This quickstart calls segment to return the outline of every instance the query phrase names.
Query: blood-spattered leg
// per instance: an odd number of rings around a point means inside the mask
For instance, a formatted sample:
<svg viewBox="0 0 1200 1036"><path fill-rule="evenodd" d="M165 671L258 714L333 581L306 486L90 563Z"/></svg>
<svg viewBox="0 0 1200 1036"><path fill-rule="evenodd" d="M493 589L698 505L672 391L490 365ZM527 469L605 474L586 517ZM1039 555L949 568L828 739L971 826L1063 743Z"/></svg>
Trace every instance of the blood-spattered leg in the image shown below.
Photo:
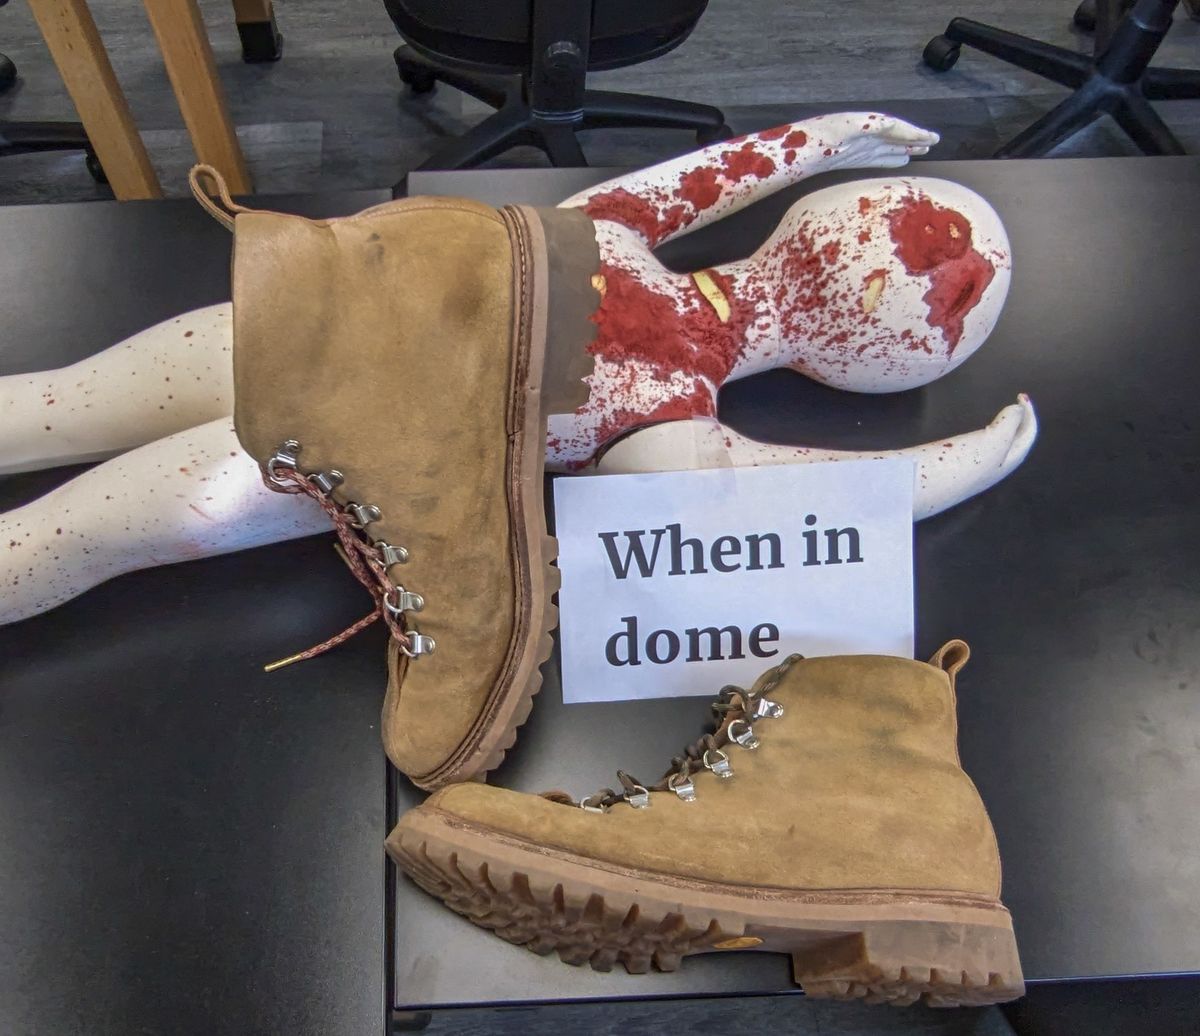
<svg viewBox="0 0 1200 1036"><path fill-rule="evenodd" d="M328 530L328 520L309 498L274 493L264 486L257 465L239 446L229 418L223 418L134 450L101 464L26 506L0 515L0 625L42 613L113 577L130 571L221 554Z"/></svg>
<svg viewBox="0 0 1200 1036"><path fill-rule="evenodd" d="M0 475L97 460L233 413L231 305L226 303L195 310L151 327L91 357L63 369L0 377Z"/></svg>
<svg viewBox="0 0 1200 1036"><path fill-rule="evenodd" d="M887 168L905 165L911 155L924 154L939 139L937 134L880 113L856 112L821 116L716 144L643 170L621 176L580 193L561 203L563 207L580 207L595 220L610 220L634 230L643 242L651 247L706 225L784 187L814 174L844 168Z"/></svg>
<svg viewBox="0 0 1200 1036"><path fill-rule="evenodd" d="M881 451L841 451L767 444L749 439L711 419L672 422L636 431L612 446L600 459L594 471L605 474L631 473L839 461L857 459L907 458L915 462L914 521L932 516L983 491L1000 481L1021 464L1037 437L1037 419L1031 402L1023 394L1016 403L1005 407L987 427L966 434L910 448Z"/></svg>
<svg viewBox="0 0 1200 1036"><path fill-rule="evenodd" d="M732 379L784 364L833 387L862 392L896 391L927 384L963 363L988 337L1002 310L1010 280L1011 250L1000 218L983 198L959 184L937 179L915 177L854 182L830 187L805 197L788 211L773 235L751 258L735 266L743 291L754 299L771 301L778 316L777 332L744 352Z"/></svg>

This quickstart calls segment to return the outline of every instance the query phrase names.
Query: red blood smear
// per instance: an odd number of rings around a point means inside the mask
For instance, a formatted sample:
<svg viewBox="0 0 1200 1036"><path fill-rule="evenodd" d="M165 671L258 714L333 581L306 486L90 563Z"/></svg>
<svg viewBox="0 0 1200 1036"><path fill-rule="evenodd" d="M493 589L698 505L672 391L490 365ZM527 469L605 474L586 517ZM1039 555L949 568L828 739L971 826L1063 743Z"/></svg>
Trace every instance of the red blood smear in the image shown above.
<svg viewBox="0 0 1200 1036"><path fill-rule="evenodd" d="M597 446L603 446L624 433L654 424L687 419L699 416L715 416L716 411L711 389L698 379L688 393L666 400L647 413L618 407L606 415L597 432ZM589 463L590 459L576 463L575 467L581 467Z"/></svg>
<svg viewBox="0 0 1200 1036"><path fill-rule="evenodd" d="M823 152L823 156L830 156L834 153L831 148L826 148Z"/></svg>
<svg viewBox="0 0 1200 1036"><path fill-rule="evenodd" d="M609 220L625 226L642 235L652 248L669 235L691 224L699 211L689 199L687 204L674 204L660 210L653 202L637 196L621 187L590 198L583 210L594 220Z"/></svg>
<svg viewBox="0 0 1200 1036"><path fill-rule="evenodd" d="M648 240L656 243L660 235L658 210L652 203L629 192L622 187L597 195L589 199L583 210L594 220L608 220L619 223L642 234Z"/></svg>
<svg viewBox="0 0 1200 1036"><path fill-rule="evenodd" d="M961 258L971 247L972 228L969 222L957 211L937 206L927 198L910 198L888 214L892 238L897 244L896 253L910 273L925 273L948 261Z"/></svg>
<svg viewBox="0 0 1200 1036"><path fill-rule="evenodd" d="M795 162L796 152L794 149L790 149L785 152L784 159L786 164L790 165Z"/></svg>
<svg viewBox="0 0 1200 1036"><path fill-rule="evenodd" d="M956 210L936 206L929 199L910 197L888 214L891 236L896 245L895 253L910 274L929 274L931 286L922 299L929 308L927 323L940 328L952 354L962 335L964 318L979 302L995 273L992 263L972 247L972 227L968 220Z"/></svg>
<svg viewBox="0 0 1200 1036"><path fill-rule="evenodd" d="M864 215L870 211L872 204L871 200L865 196L860 196L858 203L859 212Z"/></svg>
<svg viewBox="0 0 1200 1036"><path fill-rule="evenodd" d="M696 212L702 211L710 207L719 199L721 191L718 181L718 171L710 167L701 167L684 174L680 179L680 187L674 192L675 196L692 205Z"/></svg>
<svg viewBox="0 0 1200 1036"><path fill-rule="evenodd" d="M736 296L729 278L714 270L706 271L728 300L732 311L728 322L722 322L713 307L691 282L679 310L674 299L650 290L628 272L602 262L601 271L607 283L603 302L591 318L599 330L588 351L615 364L637 359L653 369L663 381L678 372L707 379L713 386L719 386L732 370L744 346L746 329L756 316L753 304Z"/></svg>
<svg viewBox="0 0 1200 1036"><path fill-rule="evenodd" d="M801 130L795 130L786 137L783 141L783 147L788 148L797 149L805 146L808 140L807 134Z"/></svg>
<svg viewBox="0 0 1200 1036"><path fill-rule="evenodd" d="M776 169L775 163L771 158L756 151L754 143L749 142L736 151L728 152L723 156L723 171L727 179L736 184L750 175L760 179L770 176Z"/></svg>
<svg viewBox="0 0 1200 1036"><path fill-rule="evenodd" d="M788 134L789 130L787 124L762 132L758 134L760 140L765 141L771 141L779 139Z"/></svg>
<svg viewBox="0 0 1200 1036"><path fill-rule="evenodd" d="M818 248L808 234L809 225L806 221L799 229L795 237L782 239L775 250L779 258L781 276L775 288L775 304L780 316L784 333L787 338L795 340L802 338L807 330L808 318L819 318L830 310L840 251L840 243L831 240ZM790 290L795 290L795 297L789 301L788 296Z"/></svg>

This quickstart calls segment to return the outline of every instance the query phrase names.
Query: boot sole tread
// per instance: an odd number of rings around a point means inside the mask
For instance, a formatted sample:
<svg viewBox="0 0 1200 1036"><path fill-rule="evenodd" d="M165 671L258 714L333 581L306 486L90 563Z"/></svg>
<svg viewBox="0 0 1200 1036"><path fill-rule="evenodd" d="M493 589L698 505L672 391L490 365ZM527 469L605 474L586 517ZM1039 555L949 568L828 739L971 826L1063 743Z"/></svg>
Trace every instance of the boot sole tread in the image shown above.
<svg viewBox="0 0 1200 1036"><path fill-rule="evenodd" d="M422 889L480 927L540 955L556 953L563 962L607 972L620 962L630 974L677 970L683 956L750 949L791 953L795 978L808 996L904 1006L920 1001L935 1007L978 1006L1013 1000L1025 989L1008 912L997 902L962 906L951 893L945 902L913 892L811 893L754 895L755 890L701 882L671 883L648 871L635 881L567 854L525 849L458 818L450 824L438 810L415 809L402 819L387 844L398 866Z"/></svg>

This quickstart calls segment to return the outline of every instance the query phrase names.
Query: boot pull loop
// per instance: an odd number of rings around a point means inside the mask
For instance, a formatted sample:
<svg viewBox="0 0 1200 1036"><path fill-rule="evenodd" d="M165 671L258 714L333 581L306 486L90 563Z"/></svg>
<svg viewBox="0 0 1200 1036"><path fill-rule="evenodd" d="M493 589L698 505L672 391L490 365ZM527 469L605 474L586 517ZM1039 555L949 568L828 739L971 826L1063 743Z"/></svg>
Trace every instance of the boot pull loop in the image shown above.
<svg viewBox="0 0 1200 1036"><path fill-rule="evenodd" d="M195 198L203 208L227 230L233 230L234 218L237 214L254 211L233 201L224 178L218 170L207 164L196 164L190 169L188 179L191 190ZM205 185L206 180L214 186L221 204L217 203L211 196Z"/></svg>
<svg viewBox="0 0 1200 1036"><path fill-rule="evenodd" d="M967 662L970 656L970 649L965 641L957 639L946 642L932 657L929 664L946 672L953 690L957 673Z"/></svg>

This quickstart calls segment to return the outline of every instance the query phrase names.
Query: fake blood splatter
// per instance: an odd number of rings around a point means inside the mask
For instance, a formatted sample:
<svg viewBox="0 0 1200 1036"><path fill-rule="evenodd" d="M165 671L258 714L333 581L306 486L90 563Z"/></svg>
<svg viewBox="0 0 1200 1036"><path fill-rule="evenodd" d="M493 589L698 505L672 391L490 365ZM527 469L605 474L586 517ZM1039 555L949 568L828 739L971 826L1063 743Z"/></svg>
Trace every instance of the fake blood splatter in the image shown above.
<svg viewBox="0 0 1200 1036"><path fill-rule="evenodd" d="M698 212L708 209L720 198L721 190L718 181L718 171L710 167L699 167L681 175L679 188L674 192L675 196L689 203Z"/></svg>
<svg viewBox="0 0 1200 1036"><path fill-rule="evenodd" d="M736 296L729 278L715 270L705 271L731 306L728 321L722 321L714 308L691 281L680 301L649 289L629 272L603 262L601 268L606 286L603 303L591 318L599 330L589 350L592 354L617 365L633 359L647 365L663 380L677 373L704 378L717 388L733 369L745 343L746 330L756 317L754 305Z"/></svg>
<svg viewBox="0 0 1200 1036"><path fill-rule="evenodd" d="M583 211L594 220L606 220L618 223L640 233L653 247L667 234L683 225L686 212L684 206L673 206L674 210L662 211L648 199L633 194L623 188L616 189L598 194L589 199ZM672 227L672 220L676 221Z"/></svg>
<svg viewBox="0 0 1200 1036"><path fill-rule="evenodd" d="M715 416L716 409L712 391L698 378L688 392L663 401L648 412L619 406L607 411L598 429L596 438L599 446L606 446L621 435L650 425L702 416ZM575 467L584 467L589 460L578 462Z"/></svg>
<svg viewBox="0 0 1200 1036"><path fill-rule="evenodd" d="M930 287L922 299L929 308L927 320L931 326L940 328L952 354L962 336L964 318L978 303L996 273L992 263L972 247L972 228L970 222L956 210L937 206L927 198L909 197L888 214L891 238L897 244L894 252L909 273L930 276Z"/></svg>
<svg viewBox="0 0 1200 1036"><path fill-rule="evenodd" d="M738 183L750 176L762 179L774 173L776 166L772 158L757 151L754 142L749 142L737 150L726 152L722 158L722 172L731 183Z"/></svg>

